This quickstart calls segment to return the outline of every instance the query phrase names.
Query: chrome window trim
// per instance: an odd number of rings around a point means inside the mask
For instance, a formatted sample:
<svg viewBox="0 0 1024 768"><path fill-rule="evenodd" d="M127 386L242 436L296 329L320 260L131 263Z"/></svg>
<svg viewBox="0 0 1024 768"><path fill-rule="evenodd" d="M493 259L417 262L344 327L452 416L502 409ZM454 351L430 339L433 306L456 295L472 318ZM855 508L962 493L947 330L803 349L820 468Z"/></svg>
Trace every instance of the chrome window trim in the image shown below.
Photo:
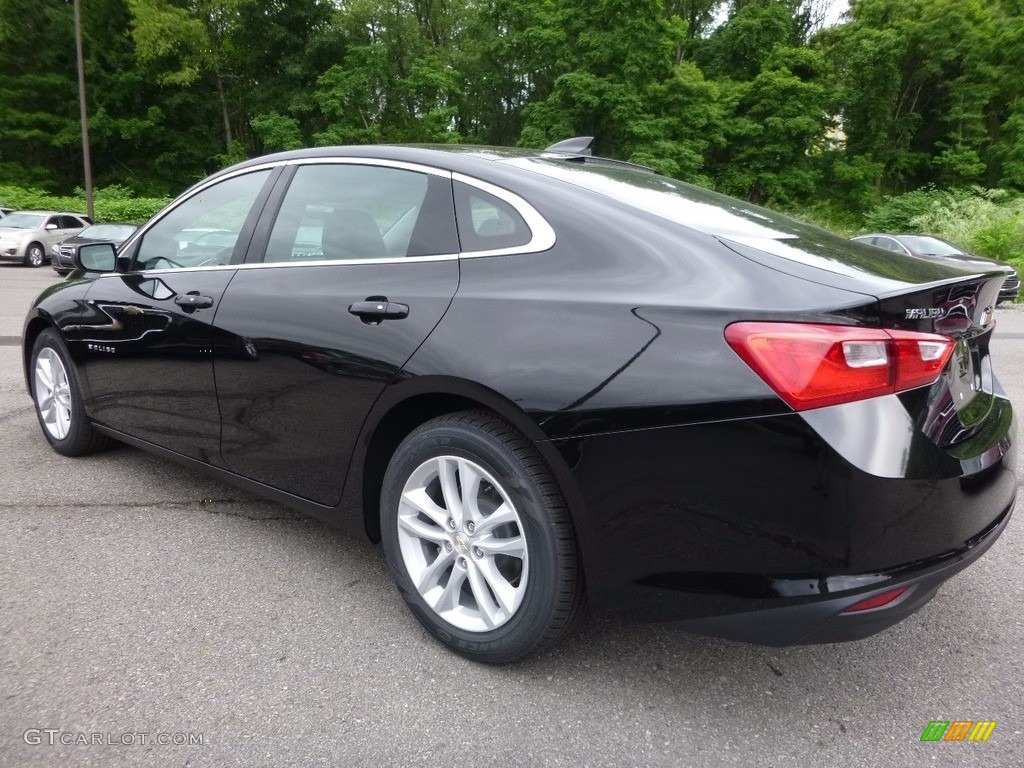
<svg viewBox="0 0 1024 768"><path fill-rule="evenodd" d="M174 275L188 273L227 270L244 270L281 268L301 266L317 267L330 266L362 266L384 264L395 264L415 262L431 262L454 261L459 260L459 254L441 254L437 255L406 257L386 257L374 259L348 259L297 261L260 262L182 267L172 267L148 270L134 270L129 273L110 272L100 274L97 279L105 277L120 276L127 274L158 275Z"/></svg>
<svg viewBox="0 0 1024 768"><path fill-rule="evenodd" d="M235 266L245 269L252 268L271 268L306 265L311 266L354 265L393 264L415 262L444 261L457 260L458 254L439 254L435 255L397 257L390 257L359 259L327 259L304 261L285 261L244 263Z"/></svg>
<svg viewBox="0 0 1024 768"><path fill-rule="evenodd" d="M297 166L334 164L349 165L363 165L396 169L423 173L444 178L452 178L452 172L439 168L406 161L399 161L383 159L356 157L307 157L278 162L283 165L293 165Z"/></svg>
<svg viewBox="0 0 1024 768"><path fill-rule="evenodd" d="M280 167L318 165L360 165L418 172L461 182L503 200L517 211L530 229L532 237L525 245L507 248L423 256L389 257L373 259L263 262L140 270L135 271L156 274L235 269L267 268L289 266L321 266L343 264L357 265L451 260L461 258L478 258L508 255L541 253L552 248L557 240L553 228L533 206L520 196L501 187L468 175L418 163L366 157L308 157L272 161L247 167L206 180L176 198L121 244L117 251L130 249L170 212L211 186L246 174L271 170Z"/></svg>
<svg viewBox="0 0 1024 768"><path fill-rule="evenodd" d="M531 240L524 245L506 248L477 251L461 251L461 258L478 258L494 256L539 253L549 250L555 245L556 237L553 228L534 207L521 197L499 186L454 171L452 175L453 180L467 184L502 200L512 206L525 221L532 234Z"/></svg>

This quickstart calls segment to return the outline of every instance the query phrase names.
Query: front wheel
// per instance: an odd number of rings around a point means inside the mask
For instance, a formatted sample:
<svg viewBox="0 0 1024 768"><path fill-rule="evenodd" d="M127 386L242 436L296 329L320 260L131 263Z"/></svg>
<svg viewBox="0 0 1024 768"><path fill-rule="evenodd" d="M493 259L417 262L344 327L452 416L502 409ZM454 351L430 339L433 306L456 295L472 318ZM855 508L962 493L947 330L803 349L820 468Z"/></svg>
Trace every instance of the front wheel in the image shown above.
<svg viewBox="0 0 1024 768"><path fill-rule="evenodd" d="M31 386L37 417L47 440L56 451L67 456L79 456L94 452L107 446L111 442L108 438L96 432L86 418L76 371L58 334L53 329L45 329L37 338L33 347L31 362Z"/></svg>
<svg viewBox="0 0 1024 768"><path fill-rule="evenodd" d="M27 248L24 259L24 265L31 267L39 267L45 262L45 252L41 244L36 243L32 243Z"/></svg>
<svg viewBox="0 0 1024 768"><path fill-rule="evenodd" d="M569 629L582 601L582 582L576 545L566 505L554 479L532 445L507 423L489 413L465 412L436 418L411 433L396 450L385 475L381 507L381 530L388 565L401 594L419 621L447 646L470 659L490 663L507 663L527 658L556 644Z"/></svg>

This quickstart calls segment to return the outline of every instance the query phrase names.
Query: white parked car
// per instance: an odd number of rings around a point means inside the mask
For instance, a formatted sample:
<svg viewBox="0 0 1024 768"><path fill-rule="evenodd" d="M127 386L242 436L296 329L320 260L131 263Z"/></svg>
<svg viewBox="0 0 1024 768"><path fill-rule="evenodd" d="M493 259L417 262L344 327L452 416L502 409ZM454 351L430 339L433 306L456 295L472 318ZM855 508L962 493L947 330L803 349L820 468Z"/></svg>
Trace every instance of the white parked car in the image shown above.
<svg viewBox="0 0 1024 768"><path fill-rule="evenodd" d="M91 223L87 217L75 213L46 211L14 211L0 220L0 260L9 260L22 261L26 266L39 267L48 260L51 246L71 236L79 233Z"/></svg>

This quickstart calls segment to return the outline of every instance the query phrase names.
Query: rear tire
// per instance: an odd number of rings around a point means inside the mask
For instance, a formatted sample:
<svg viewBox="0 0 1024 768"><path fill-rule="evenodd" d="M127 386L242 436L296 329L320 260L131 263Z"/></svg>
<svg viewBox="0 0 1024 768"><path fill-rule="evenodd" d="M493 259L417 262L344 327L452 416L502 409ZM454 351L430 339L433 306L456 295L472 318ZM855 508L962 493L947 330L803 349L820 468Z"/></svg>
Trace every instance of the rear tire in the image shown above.
<svg viewBox="0 0 1024 768"><path fill-rule="evenodd" d="M31 243L28 247L24 259L24 265L36 268L42 266L45 260L45 251L42 245L38 243Z"/></svg>
<svg viewBox="0 0 1024 768"><path fill-rule="evenodd" d="M36 414L45 437L55 450L65 456L80 456L95 452L107 447L112 443L111 439L96 432L86 417L77 372L59 335L52 329L46 329L40 333L34 344L31 358L30 379Z"/></svg>
<svg viewBox="0 0 1024 768"><path fill-rule="evenodd" d="M566 504L553 477L531 443L508 423L487 412L464 412L438 417L409 434L393 455L384 479L381 502L381 531L388 567L404 600L424 627L449 648L470 659L499 665L522 660L552 647L569 631L582 603L583 585L576 543Z"/></svg>

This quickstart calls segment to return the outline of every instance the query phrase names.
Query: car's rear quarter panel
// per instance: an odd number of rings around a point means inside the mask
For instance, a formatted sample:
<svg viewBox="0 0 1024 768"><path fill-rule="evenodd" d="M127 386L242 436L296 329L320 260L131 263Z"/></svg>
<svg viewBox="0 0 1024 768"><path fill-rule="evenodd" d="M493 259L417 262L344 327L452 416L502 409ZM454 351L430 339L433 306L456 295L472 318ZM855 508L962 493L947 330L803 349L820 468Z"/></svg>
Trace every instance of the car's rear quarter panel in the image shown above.
<svg viewBox="0 0 1024 768"><path fill-rule="evenodd" d="M405 370L408 375L438 374L466 377L512 403L542 429L558 457L555 468L571 500L590 593L595 602L666 619L751 610L783 600L821 598L821 578L895 568L952 551L990 525L1008 506L1015 490L1012 447L1006 445L994 465L981 475L913 432L913 423L897 396L831 410L824 436L786 406L726 345L722 330L730 321L747 318L878 325L880 304L870 294L831 287L740 256L706 235L675 227L602 198L568 194L547 198L543 189L522 191L553 224L559 238L553 250L541 254L463 259L460 288L446 316ZM863 431L886 423L895 407L911 430L899 435ZM841 455L829 442L840 432L861 430L861 441ZM797 589L802 576L812 576L804 594L778 594ZM893 450L879 458L879 445Z"/></svg>

